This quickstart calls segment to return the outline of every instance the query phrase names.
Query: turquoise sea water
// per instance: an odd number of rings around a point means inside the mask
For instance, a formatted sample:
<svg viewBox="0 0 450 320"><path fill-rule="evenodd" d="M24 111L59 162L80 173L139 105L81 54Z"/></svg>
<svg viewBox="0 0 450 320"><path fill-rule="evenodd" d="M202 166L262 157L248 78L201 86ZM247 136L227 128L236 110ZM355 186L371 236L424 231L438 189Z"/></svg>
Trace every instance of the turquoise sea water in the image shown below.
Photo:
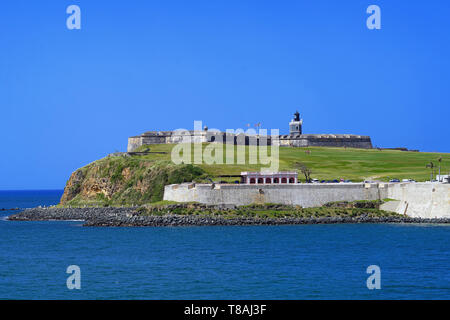
<svg viewBox="0 0 450 320"><path fill-rule="evenodd" d="M5 299L450 299L450 226L438 225L321 225L287 226L119 228L82 227L79 221L18 222L6 221L7 212L0 212L0 298ZM27 207L57 203L62 191L21 191L17 192L0 192L0 208ZM381 269L381 290L368 290L366 286L368 265L378 265ZM81 290L69 290L66 285L68 265L78 265L81 270Z"/></svg>

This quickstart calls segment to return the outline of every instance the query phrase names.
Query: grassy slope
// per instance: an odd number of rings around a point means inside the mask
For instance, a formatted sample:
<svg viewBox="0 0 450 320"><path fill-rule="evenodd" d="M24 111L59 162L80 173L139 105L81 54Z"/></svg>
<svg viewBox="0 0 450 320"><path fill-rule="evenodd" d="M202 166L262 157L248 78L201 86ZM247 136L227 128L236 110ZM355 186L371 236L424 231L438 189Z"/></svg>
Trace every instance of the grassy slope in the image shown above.
<svg viewBox="0 0 450 320"><path fill-rule="evenodd" d="M366 179L377 179L385 181L394 178L402 179L409 178L419 181L429 180L431 171L424 166L431 161L438 165L437 159L442 155L442 173L447 173L450 169L450 153L426 153L385 150L380 151L376 149L367 150L363 149L311 147L307 148L298 148L280 147L280 170L293 170L293 164L298 161L304 162L313 172L312 177L319 179L337 179L342 178L360 182ZM218 164L210 165L202 164L201 166L209 176L215 177L219 175L238 174L242 171L258 170L261 165L232 165ZM152 160L159 159L170 160L171 152L173 145L150 145L151 151L163 151L168 153L163 155L157 154L138 156L141 160ZM306 154L304 150L310 150L312 154ZM148 148L143 145L142 150Z"/></svg>

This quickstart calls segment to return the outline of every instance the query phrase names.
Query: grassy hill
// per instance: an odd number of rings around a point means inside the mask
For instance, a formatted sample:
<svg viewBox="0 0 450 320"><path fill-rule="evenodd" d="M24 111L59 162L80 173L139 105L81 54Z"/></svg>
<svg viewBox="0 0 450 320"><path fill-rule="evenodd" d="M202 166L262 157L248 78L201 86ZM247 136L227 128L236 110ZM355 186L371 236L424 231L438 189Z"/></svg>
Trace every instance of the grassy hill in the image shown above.
<svg viewBox="0 0 450 320"><path fill-rule="evenodd" d="M110 156L93 162L75 171L68 181L60 204L74 206L93 205L97 206L112 205L139 205L162 200L164 185L191 181L226 180L232 181L238 179L219 177L223 175L239 175L241 171L256 171L269 165L248 164L249 150L246 146L246 159L245 164L200 164L191 165L186 162L178 165L172 163L171 159L172 149L176 145L152 145L140 147L137 151L152 153L144 154ZM374 150L314 147L308 148L298 148L280 147L279 152L279 171L293 170L296 163L301 162L312 170L312 178L328 180L344 178L354 181L361 181L368 179L388 180L394 178L402 179L409 178L419 181L424 181L430 178L430 169L426 169L426 164L432 161L437 164L437 158L442 157L441 167L444 174L450 170L450 154L424 153L372 149ZM203 144L204 149L214 145ZM225 163L225 149L222 161ZM224 147L220 143L214 146Z"/></svg>
<svg viewBox="0 0 450 320"><path fill-rule="evenodd" d="M280 171L293 170L296 162L301 162L311 169L313 178L329 180L342 178L354 181L362 181L366 179L375 179L385 181L395 178L400 179L410 178L419 181L425 181L430 179L430 170L425 166L431 161L437 166L439 157L442 157L441 170L442 174L450 172L450 153L433 153L411 152L392 150L337 148L316 147L300 148L279 147ZM214 164L210 165L203 164L199 165L210 177L216 177L220 175L236 175L243 171L256 171L268 165L250 165L247 160L245 165ZM167 154L151 154L138 157L142 160L170 160L173 145L153 145L149 146L142 146L139 151L149 150L153 152L167 152ZM248 159L248 147L246 147L246 159ZM304 152L309 149L310 153ZM223 161L225 164L225 155Z"/></svg>

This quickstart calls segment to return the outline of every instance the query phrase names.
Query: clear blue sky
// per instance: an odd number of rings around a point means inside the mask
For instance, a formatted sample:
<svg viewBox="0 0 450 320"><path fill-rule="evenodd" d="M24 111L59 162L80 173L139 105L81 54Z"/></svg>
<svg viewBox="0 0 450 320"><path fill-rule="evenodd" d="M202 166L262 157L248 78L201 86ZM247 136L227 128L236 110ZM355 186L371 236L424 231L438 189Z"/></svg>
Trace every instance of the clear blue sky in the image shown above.
<svg viewBox="0 0 450 320"><path fill-rule="evenodd" d="M117 150L126 151L127 137L150 130L191 129L195 120L201 120L211 128L234 129L261 122L264 128L278 128L285 133L293 113L297 108L304 117L304 133L349 133L370 135L375 146L404 147L426 151L450 152L449 126L450 42L449 1L358 1L299 1L131 1L15 1L2 2L0 13L0 89L1 125L0 189L62 189L70 173L84 165ZM66 29L66 7L72 4L80 5L82 13L82 30ZM380 5L382 15L382 30L366 29L366 8L371 4Z"/></svg>

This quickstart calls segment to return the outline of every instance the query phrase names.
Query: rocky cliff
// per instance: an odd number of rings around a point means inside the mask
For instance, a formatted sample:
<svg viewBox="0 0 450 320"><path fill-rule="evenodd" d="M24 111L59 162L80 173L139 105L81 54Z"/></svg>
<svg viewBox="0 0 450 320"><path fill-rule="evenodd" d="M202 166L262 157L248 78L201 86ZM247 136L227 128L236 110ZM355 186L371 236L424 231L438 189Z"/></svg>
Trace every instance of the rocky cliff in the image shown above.
<svg viewBox="0 0 450 320"><path fill-rule="evenodd" d="M163 200L164 185L175 183L188 182L204 176L203 169L190 165L175 165L168 161L159 161L143 159L138 156L115 156L103 158L73 172L66 185L60 202L60 206L83 206L136 205Z"/></svg>

